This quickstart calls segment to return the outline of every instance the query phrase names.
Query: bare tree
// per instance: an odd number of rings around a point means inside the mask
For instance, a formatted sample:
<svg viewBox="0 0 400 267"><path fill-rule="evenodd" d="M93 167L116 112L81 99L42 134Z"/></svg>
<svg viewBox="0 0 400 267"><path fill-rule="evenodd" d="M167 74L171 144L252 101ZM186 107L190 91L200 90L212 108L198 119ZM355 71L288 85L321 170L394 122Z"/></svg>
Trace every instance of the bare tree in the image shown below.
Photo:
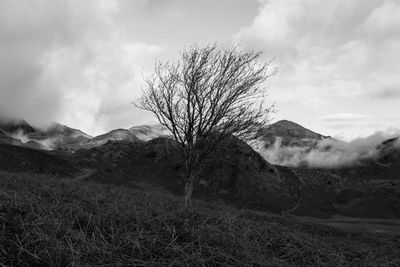
<svg viewBox="0 0 400 267"><path fill-rule="evenodd" d="M138 107L151 112L155 115L159 122L170 130L181 152L184 164L185 176L184 201L183 206L186 210L190 202L194 184L198 177L199 170L202 162L215 148L220 143L233 135L242 139L248 138L263 125L267 122L268 116L273 107L265 107L264 102L265 90L259 86L269 77L275 74L275 70L270 71L270 62L260 63L261 52L244 52L237 48L221 50L214 45L201 48L197 46L193 46L181 53L181 59L176 63L164 62L156 62L154 75L146 79L146 85L143 90L142 95L134 104Z"/></svg>

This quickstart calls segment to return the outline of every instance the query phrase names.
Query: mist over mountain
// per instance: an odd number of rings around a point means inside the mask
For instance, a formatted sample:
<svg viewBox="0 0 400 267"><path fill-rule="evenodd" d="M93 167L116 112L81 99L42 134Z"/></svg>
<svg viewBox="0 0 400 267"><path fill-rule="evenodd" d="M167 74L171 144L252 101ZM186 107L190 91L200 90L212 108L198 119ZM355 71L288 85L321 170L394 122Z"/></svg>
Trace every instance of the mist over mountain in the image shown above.
<svg viewBox="0 0 400 267"><path fill-rule="evenodd" d="M10 119L1 118L0 121L0 128L1 130L10 134L17 133L15 132L20 132L23 134L27 134L35 132L35 129L24 120L20 119L16 120Z"/></svg>
<svg viewBox="0 0 400 267"><path fill-rule="evenodd" d="M389 139L400 136L400 131L396 133L392 133L378 132L372 135L366 137L358 138L348 142L343 141L319 134L305 128L295 123L286 121L279 121L264 128L256 135L256 139L252 144L253 148L257 151L268 161L274 164L286 166L297 167L328 168L336 168L354 166L366 164L366 162L377 161L382 149L381 144ZM394 147L398 147L398 142L394 142Z"/></svg>
<svg viewBox="0 0 400 267"><path fill-rule="evenodd" d="M150 125L134 126L128 129L116 129L104 134L93 137L79 130L57 123L53 123L46 127L42 128L30 126L25 120L9 120L0 124L1 136L0 142L5 143L26 146L31 148L51 150L74 151L78 149L85 149L100 146L110 141L127 141L131 142L146 141L163 136L169 136L170 134L166 128L159 125Z"/></svg>
<svg viewBox="0 0 400 267"><path fill-rule="evenodd" d="M388 154L395 154L400 145L398 139L400 132L378 132L372 135L347 142L317 133L291 121L282 120L264 127L256 134L254 139L248 143L269 162L276 165L295 167L326 168L331 169L367 165L371 162L380 162L385 154L388 159ZM72 151L79 149L86 149L103 145L110 141L145 142L155 138L170 136L169 130L160 125L150 125L134 126L128 129L116 129L104 134L93 137L77 129L71 128L65 125L54 123L45 128L38 128L32 126L24 120L5 121L0 124L1 136L0 142L5 143L25 146L38 149Z"/></svg>
<svg viewBox="0 0 400 267"><path fill-rule="evenodd" d="M388 138L388 133L378 133L369 137L346 142L316 133L290 121L279 121L264 128L247 144L233 136L229 141L219 144L215 152L206 159L199 172L199 180L194 193L195 198L207 200L219 200L232 205L276 212L289 211L295 215L325 218L338 214L371 218L398 218L400 213L398 189L400 173L400 143L398 137ZM181 176L183 170L176 143L165 128L158 125L135 126L128 129L117 129L98 136L92 137L81 131L61 124L56 124L44 129L32 127L26 122L21 122L21 126L16 123L0 131L0 170L72 177L79 180L83 179L103 183L139 187L145 184L152 187L162 188L176 195L181 195L183 187ZM24 129L30 132L25 135Z"/></svg>

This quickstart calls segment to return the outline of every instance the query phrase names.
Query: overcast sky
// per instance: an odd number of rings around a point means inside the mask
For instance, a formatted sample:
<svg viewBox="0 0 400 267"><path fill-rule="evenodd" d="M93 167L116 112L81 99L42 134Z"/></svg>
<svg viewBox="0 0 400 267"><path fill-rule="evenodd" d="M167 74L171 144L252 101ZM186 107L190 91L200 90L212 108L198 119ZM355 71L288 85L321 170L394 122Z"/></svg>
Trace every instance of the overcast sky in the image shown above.
<svg viewBox="0 0 400 267"><path fill-rule="evenodd" d="M129 102L139 96L144 77L151 72L155 59L176 60L180 50L194 43L203 44L218 42L222 47L237 44L246 49L264 50L265 61L275 57L274 64L278 66L280 72L264 84L269 90L268 102L277 102L278 113L274 114L274 119L288 119L323 134L342 137L346 139L368 135L376 131L394 131L400 127L400 1L368 0L271 0L267 1L245 0L137 0L133 1L115 0L94 1L34 0L1 0L0 7L0 115L24 118L35 124L45 124L51 121L57 121L82 130L94 135L116 128L156 122L150 114L136 109Z"/></svg>

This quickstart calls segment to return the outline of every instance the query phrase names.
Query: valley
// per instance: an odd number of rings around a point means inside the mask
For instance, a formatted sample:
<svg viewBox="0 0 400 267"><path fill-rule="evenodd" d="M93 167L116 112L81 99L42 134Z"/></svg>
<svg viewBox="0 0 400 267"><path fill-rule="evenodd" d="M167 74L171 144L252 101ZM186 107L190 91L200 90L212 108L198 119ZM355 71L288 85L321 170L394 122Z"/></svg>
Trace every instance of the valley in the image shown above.
<svg viewBox="0 0 400 267"><path fill-rule="evenodd" d="M96 137L92 137L78 130L61 125L54 125L47 130L36 129L25 122L4 127L0 132L0 221L3 225L1 247L0 259L7 265L17 265L23 262L32 265L67 265L73 263L95 265L119 264L124 265L214 265L219 263L264 265L349 265L354 266L399 265L400 209L400 152L395 139L383 142L376 147L375 158L361 158L355 165L336 168L311 167L304 163L294 166L285 166L268 163L261 150L271 148L279 138L283 149L299 147L305 151L316 149L327 137L317 134L289 121L283 121L262 130L256 138L257 147L233 137L218 146L213 154L202 165L193 194L193 207L187 214L179 209L184 186L182 179L183 168L176 144L161 126L136 126L129 129L118 129Z"/></svg>
<svg viewBox="0 0 400 267"><path fill-rule="evenodd" d="M318 134L290 121L279 121L261 130L255 137L257 147L252 140L249 144L234 138L227 142L219 145L215 153L208 158L200 170L200 178L194 192L194 198L206 200L219 200L236 207L249 207L253 209L279 213L286 212L298 216L309 216L317 218L329 218L337 215L364 218L400 219L400 149L396 139L386 140L374 148L373 158L360 157L357 162L337 168L325 168L309 166L305 163L294 166L284 166L271 164L262 157L264 150L274 147L274 143L280 139L282 149L300 148L306 150L320 149L320 143L333 138ZM4 136L0 144L0 170L12 172L24 172L69 177L116 185L129 186L139 183L163 189L177 196L182 195L182 164L178 156L176 145L166 130L159 126L136 126L129 129L118 129L96 137L92 137L78 130L59 124L55 124L46 129L36 129L24 121L6 124L0 127ZM45 149L32 143L43 144L52 140L52 149ZM325 146L324 152L328 153L330 148ZM25 137L17 140L16 136ZM261 153L255 152L252 147Z"/></svg>

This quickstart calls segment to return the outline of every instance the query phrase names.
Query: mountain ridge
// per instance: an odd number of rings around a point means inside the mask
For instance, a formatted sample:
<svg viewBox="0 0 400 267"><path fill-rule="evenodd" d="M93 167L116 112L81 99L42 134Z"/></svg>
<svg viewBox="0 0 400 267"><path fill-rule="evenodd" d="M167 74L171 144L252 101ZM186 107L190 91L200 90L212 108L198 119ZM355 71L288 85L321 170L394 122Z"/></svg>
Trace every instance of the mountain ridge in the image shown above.
<svg viewBox="0 0 400 267"><path fill-rule="evenodd" d="M304 127L294 122L287 120L280 120L276 122L268 125L267 125L257 132L255 138L264 142L264 147L268 147L274 144L280 137L281 145L288 146L309 146L314 144L315 142L329 137L315 132Z"/></svg>
<svg viewBox="0 0 400 267"><path fill-rule="evenodd" d="M396 139L383 142L381 150L383 154L381 161L371 160L363 165L337 169L313 169L306 166L298 167L289 167L273 165L244 142L234 137L225 144L221 143L215 153L208 158L201 171L199 180L194 193L195 197L207 199L218 199L233 205L277 212L285 212L289 210L292 214L326 218L335 214L366 217L395 218L400 214L399 200L400 184L398 174L400 170L400 159L392 150L397 151ZM178 195L182 193L182 164L173 139L163 136L152 138L151 134L160 135L165 132L158 126L135 126L128 129L117 129L99 137L89 138L76 129L71 130L66 126L58 126L48 131L48 135L61 132L67 136L72 136L76 133L82 142L59 145L56 150L46 151L25 147L30 146L36 149L37 143L27 143L15 145L0 144L0 168L7 171L44 173L71 177L84 177L95 182L116 184L129 187L135 184L145 183L155 187L159 187ZM317 142L323 136L291 122L286 121L277 124L284 134L299 138L314 137ZM150 140L140 140L136 134L141 134ZM93 145L89 142L94 139L101 142ZM373 203L385 203L379 208ZM0 133L0 139L8 135ZM116 136L119 140L110 140Z"/></svg>

